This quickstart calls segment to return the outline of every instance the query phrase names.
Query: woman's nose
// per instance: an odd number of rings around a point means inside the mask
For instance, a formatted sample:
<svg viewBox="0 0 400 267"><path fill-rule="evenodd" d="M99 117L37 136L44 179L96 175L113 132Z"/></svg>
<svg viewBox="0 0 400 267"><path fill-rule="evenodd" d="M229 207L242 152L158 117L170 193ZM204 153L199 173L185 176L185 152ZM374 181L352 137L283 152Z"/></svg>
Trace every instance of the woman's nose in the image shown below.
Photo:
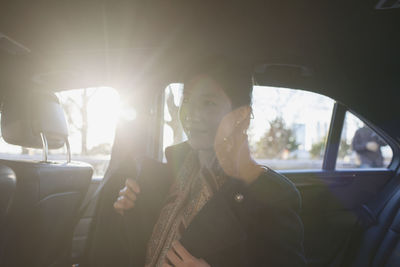
<svg viewBox="0 0 400 267"><path fill-rule="evenodd" d="M187 112L187 118L188 120L193 122L197 122L201 120L201 109L198 104L194 103L192 103L188 109Z"/></svg>

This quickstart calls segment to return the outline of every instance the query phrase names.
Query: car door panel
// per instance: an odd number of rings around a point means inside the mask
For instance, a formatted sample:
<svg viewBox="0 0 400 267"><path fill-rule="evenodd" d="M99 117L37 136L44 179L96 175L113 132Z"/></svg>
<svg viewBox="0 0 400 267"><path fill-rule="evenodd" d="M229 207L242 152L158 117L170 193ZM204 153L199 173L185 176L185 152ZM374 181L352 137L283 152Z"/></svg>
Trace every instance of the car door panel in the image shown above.
<svg viewBox="0 0 400 267"><path fill-rule="evenodd" d="M361 205L373 197L380 191L390 178L394 176L394 172L390 170L357 170L335 171L282 171L280 172L289 178L297 187L302 197L302 210L301 215L304 226L305 234L304 246L306 255L310 266L325 266L333 260L336 255L341 249L353 230L357 219L356 212Z"/></svg>

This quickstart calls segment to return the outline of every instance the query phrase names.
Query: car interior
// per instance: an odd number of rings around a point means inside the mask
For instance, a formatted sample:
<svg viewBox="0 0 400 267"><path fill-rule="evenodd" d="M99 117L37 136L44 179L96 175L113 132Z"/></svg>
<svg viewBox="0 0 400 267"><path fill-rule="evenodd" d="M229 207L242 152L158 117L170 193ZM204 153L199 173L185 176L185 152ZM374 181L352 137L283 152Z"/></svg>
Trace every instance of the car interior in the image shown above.
<svg viewBox="0 0 400 267"><path fill-rule="evenodd" d="M188 66L194 66L205 57L221 56L253 68L253 85L295 89L319 94L334 100L321 166L315 170L306 168L278 170L295 184L302 197L301 219L304 225L304 248L308 266L400 266L400 117L398 113L400 77L400 2L388 0L348 1L283 1L271 0L231 1L149 1L101 0L79 1L20 0L2 2L0 10L0 71L1 135L5 142L25 148L42 149L42 159L0 158L0 266L68 266L81 263L95 228L98 197L113 199L127 176L136 170L128 160L137 157L145 157L159 162L163 161L163 135L165 88L170 84L182 82L182 74ZM69 89L109 86L115 88L127 105L135 109L135 120L119 120L107 171L102 178L93 177L93 166L75 159L71 152L67 119L57 94ZM392 155L386 166L377 168L336 168L347 113L353 114L376 133L391 149ZM54 161L48 158L50 152L61 148L65 151L65 159ZM111 113L110 105L102 108Z"/></svg>

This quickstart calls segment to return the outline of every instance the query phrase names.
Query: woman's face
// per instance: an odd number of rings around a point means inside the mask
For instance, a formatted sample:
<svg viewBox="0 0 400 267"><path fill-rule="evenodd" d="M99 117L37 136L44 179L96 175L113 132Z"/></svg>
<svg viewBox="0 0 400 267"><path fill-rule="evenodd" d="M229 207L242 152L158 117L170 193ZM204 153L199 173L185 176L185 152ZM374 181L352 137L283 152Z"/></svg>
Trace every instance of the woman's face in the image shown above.
<svg viewBox="0 0 400 267"><path fill-rule="evenodd" d="M188 141L192 148L198 150L204 150L212 148L218 127L223 117L232 110L231 102L222 89L212 80L206 77L200 77L193 80L184 86L183 99L180 108L180 119L184 130L188 138Z"/></svg>

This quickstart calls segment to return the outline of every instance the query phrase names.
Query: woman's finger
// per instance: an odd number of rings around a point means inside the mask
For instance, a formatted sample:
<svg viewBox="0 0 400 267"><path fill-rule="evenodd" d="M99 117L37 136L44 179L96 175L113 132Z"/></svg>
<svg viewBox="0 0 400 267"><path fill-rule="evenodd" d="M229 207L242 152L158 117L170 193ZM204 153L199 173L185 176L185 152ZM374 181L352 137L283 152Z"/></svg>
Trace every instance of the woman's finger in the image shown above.
<svg viewBox="0 0 400 267"><path fill-rule="evenodd" d="M124 211L130 209L134 207L134 204L137 198L136 194L140 193L140 188L138 184L134 180L130 179L126 179L125 185L127 185L121 190L120 190L118 199L114 202L113 206L116 211L122 215L124 214Z"/></svg>
<svg viewBox="0 0 400 267"><path fill-rule="evenodd" d="M120 206L120 202L119 204L116 200L116 202L114 202L113 206L114 208L117 212L118 213L123 216L124 215L124 211Z"/></svg>
<svg viewBox="0 0 400 267"><path fill-rule="evenodd" d="M122 197L121 201L124 209L126 210L129 209L133 208L134 204L135 203L131 200L125 197Z"/></svg>
<svg viewBox="0 0 400 267"><path fill-rule="evenodd" d="M190 260L194 257L183 247L179 241L174 241L172 245L172 246L176 253L183 261Z"/></svg>
<svg viewBox="0 0 400 267"><path fill-rule="evenodd" d="M167 254L166 256L169 261L174 265L176 266L177 265L181 263L182 261L182 259L178 257L174 250L172 249L170 249Z"/></svg>
<svg viewBox="0 0 400 267"><path fill-rule="evenodd" d="M125 186L121 191L120 189L119 196L124 196L131 200L132 201L136 201L136 197L137 198L135 193L127 187Z"/></svg>
<svg viewBox="0 0 400 267"><path fill-rule="evenodd" d="M126 179L125 185L131 190L135 193L138 194L140 193L140 188L136 181L132 180L134 179L127 178L129 179Z"/></svg>
<svg viewBox="0 0 400 267"><path fill-rule="evenodd" d="M121 209L126 210L134 207L134 202L127 198L123 196L122 196L117 199L118 200L114 203L114 207L118 208L116 209Z"/></svg>

